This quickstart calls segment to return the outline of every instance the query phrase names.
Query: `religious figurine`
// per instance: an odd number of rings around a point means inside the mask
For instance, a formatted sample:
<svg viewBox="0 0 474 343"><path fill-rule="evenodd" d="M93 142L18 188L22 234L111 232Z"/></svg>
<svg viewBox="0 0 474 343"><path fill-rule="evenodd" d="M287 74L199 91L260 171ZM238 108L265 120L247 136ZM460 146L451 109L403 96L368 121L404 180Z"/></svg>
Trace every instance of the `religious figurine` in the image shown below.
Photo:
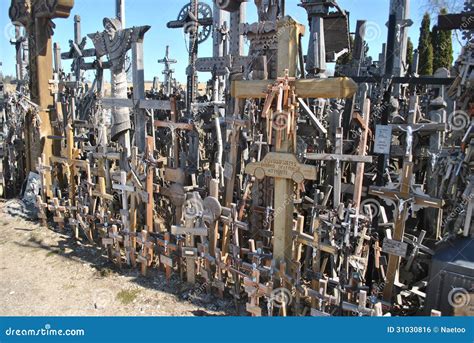
<svg viewBox="0 0 474 343"><path fill-rule="evenodd" d="M150 28L150 26L143 26L126 29L122 29L122 23L116 18L104 18L103 23L104 27L104 31L88 35L95 47L97 57L107 56L111 65L111 92L113 98L123 99L127 99L127 75L125 67L125 57L133 42L137 42L143 40L145 34ZM120 142L123 147L125 143L124 138L131 128L130 109L125 107L112 107L112 123L111 134L112 140Z"/></svg>
<svg viewBox="0 0 474 343"><path fill-rule="evenodd" d="M413 142L413 134L418 131L422 129L424 126L423 124L422 126L415 130L414 130L412 126L408 126L406 127L408 128L404 129L400 126L399 125L399 129L405 132L406 132L406 150L405 154L408 158L408 156L412 156Z"/></svg>
<svg viewBox="0 0 474 343"><path fill-rule="evenodd" d="M279 5L277 0L255 0L255 4L257 8L258 12L258 14L259 22L270 21L275 21L277 18L279 11Z"/></svg>

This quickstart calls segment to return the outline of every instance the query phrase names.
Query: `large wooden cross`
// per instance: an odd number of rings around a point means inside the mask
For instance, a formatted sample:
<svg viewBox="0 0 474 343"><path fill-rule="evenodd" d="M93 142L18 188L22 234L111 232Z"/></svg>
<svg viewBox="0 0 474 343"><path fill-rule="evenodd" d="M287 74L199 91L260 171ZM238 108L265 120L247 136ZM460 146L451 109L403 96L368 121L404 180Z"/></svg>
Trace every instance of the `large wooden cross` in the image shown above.
<svg viewBox="0 0 474 343"><path fill-rule="evenodd" d="M294 154L295 147L294 140L296 136L296 120L298 103L296 97L305 98L343 98L352 96L357 88L356 84L348 78L295 80L298 57L299 37L304 34L304 27L289 17L285 17L278 22L277 27L278 50L277 73L280 77L275 81L234 81L232 85L232 96L238 99L257 98L266 98L265 114L271 118L273 105L276 99L276 114L287 113L288 115L282 116L287 125L282 129L276 127L275 143L276 151L270 153L260 162L252 163L247 166L246 172L261 178L266 176L275 178L274 203L275 218L273 222L274 226L274 242L273 257L277 263L286 262L287 266L291 264L291 257L293 217L294 206L292 196L295 183L301 184L306 179L316 180L316 167L300 164Z"/></svg>
<svg viewBox="0 0 474 343"><path fill-rule="evenodd" d="M48 86L53 74L52 55L52 31L54 27L53 18L68 18L74 5L74 0L12 0L9 10L9 16L12 22L23 24L29 36L29 74L31 98L40 108L39 114L41 121L39 138L35 133L36 132L31 124L33 120L26 120L25 134L26 140L25 145L27 171L34 171L39 157L44 153L47 162L53 154L53 145L46 142L46 137L53 134L52 122L55 118L54 112L50 111L53 107L53 99ZM48 190L48 197L52 193ZM50 180L46 181L50 185Z"/></svg>
<svg viewBox="0 0 474 343"><path fill-rule="evenodd" d="M421 208L442 208L444 202L438 199L432 198L424 194L420 191L416 192L412 190L413 176L413 168L414 164L412 161L411 149L408 147L404 160L402 172L398 188L370 187L369 194L399 202L398 203L398 210L395 220L395 224L393 236L393 241L403 242L406 221L408 217L410 207L415 210ZM383 294L384 300L390 302L392 299L393 287L395 283L400 261L400 256L394 254L390 254L389 259L386 282ZM412 137L408 137L413 130L410 126L410 131L407 132L407 147L411 144Z"/></svg>

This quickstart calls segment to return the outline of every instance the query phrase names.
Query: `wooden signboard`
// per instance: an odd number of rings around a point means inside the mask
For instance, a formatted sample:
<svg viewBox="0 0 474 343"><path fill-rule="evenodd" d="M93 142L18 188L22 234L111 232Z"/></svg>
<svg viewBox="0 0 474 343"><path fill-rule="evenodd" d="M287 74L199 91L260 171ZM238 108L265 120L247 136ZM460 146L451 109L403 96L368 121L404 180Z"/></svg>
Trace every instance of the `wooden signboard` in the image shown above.
<svg viewBox="0 0 474 343"><path fill-rule="evenodd" d="M261 162L249 163L245 169L245 173L253 175L260 180L266 177L270 177L284 179L290 179L297 183L301 183L305 180L316 180L317 175L317 171L316 167L302 164L298 161L295 155L290 153L272 152L266 155Z"/></svg>
<svg viewBox="0 0 474 343"><path fill-rule="evenodd" d="M382 251L389 254L402 257L406 257L408 245L406 243L399 241L387 238L385 238L383 242Z"/></svg>

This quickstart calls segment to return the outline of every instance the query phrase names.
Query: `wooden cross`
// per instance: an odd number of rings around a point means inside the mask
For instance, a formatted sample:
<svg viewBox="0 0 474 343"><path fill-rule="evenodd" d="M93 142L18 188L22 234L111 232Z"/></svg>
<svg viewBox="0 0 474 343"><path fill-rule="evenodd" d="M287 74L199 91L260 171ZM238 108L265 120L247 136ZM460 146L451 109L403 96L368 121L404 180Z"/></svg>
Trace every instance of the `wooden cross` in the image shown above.
<svg viewBox="0 0 474 343"><path fill-rule="evenodd" d="M153 249L154 243L149 240L149 232L143 229L137 237L137 243L141 245L141 249L137 259L138 262L141 263L141 274L146 277L147 271L147 267L151 264L153 257Z"/></svg>
<svg viewBox="0 0 474 343"><path fill-rule="evenodd" d="M132 261L132 254L129 235L130 231L130 216L128 204L128 197L129 193L135 192L135 188L131 186L127 185L127 173L124 171L120 171L120 184L114 184L113 189L121 191L122 199L122 208L120 211L122 223L122 227L124 234L124 245L126 252L127 264L128 262L129 266Z"/></svg>
<svg viewBox="0 0 474 343"><path fill-rule="evenodd" d="M197 246L201 259L199 259L203 262L203 266L200 265L199 274L205 279L205 283L207 291L210 292L211 288L212 276L213 272L212 270L212 266L215 265L215 258L210 255L208 243L203 244L201 243L197 245Z"/></svg>
<svg viewBox="0 0 474 343"><path fill-rule="evenodd" d="M238 114L234 114L233 118L226 118L226 123L230 129L228 141L230 145L230 149L227 160L225 164L224 179L225 177L225 185L224 204L227 208L233 203L235 180L237 172L237 166L238 150L240 134L241 129L247 124L239 118ZM224 222L223 229L222 248L222 252L225 256L228 253L230 237L229 236L229 227ZM237 111L238 107L238 101L236 101L235 108Z"/></svg>
<svg viewBox="0 0 474 343"><path fill-rule="evenodd" d="M381 307L381 303L378 303L378 310L370 308L367 307L367 292L363 290L360 290L359 293L358 299L358 303L357 305L347 302L343 302L342 306L344 310L349 311L356 313L360 316L364 315L367 316L375 316L378 314L380 315L381 310L380 305Z"/></svg>
<svg viewBox="0 0 474 343"><path fill-rule="evenodd" d="M178 246L171 243L171 236L169 232L165 232L163 239L157 238L157 245L163 249L163 252L159 254L159 258L160 264L164 265L167 281L169 282L174 265L172 255L174 253L178 250Z"/></svg>
<svg viewBox="0 0 474 343"><path fill-rule="evenodd" d="M76 229L75 228L76 233L75 234L77 239L79 238L79 234L77 228L81 228L83 231L86 237L91 244L94 244L93 233L92 234L91 223L87 219L89 211L89 207L88 206L84 206L80 203L77 207L77 212L74 220L72 217L69 221L69 223L74 225Z"/></svg>
<svg viewBox="0 0 474 343"><path fill-rule="evenodd" d="M64 229L65 223L64 213L66 212L67 208L64 206L60 205L59 200L58 198L54 198L50 201L53 202L47 206L49 211L53 211L55 212L55 216L53 217L53 221L58 224L58 225L60 229Z"/></svg>
<svg viewBox="0 0 474 343"><path fill-rule="evenodd" d="M385 271L383 263L381 262L382 256L381 251L382 253L382 248L380 245L379 239L376 239L374 243L373 249L374 249L375 264L375 268L379 271L381 278L381 279L385 280Z"/></svg>
<svg viewBox="0 0 474 343"><path fill-rule="evenodd" d="M117 225L112 225L109 229L108 233L108 237L102 238L102 242L103 246L107 248L109 257L111 259L115 258L117 264L121 269L122 261L120 245L120 242L123 242L123 238L118 232Z"/></svg>
<svg viewBox="0 0 474 343"><path fill-rule="evenodd" d="M412 191L413 171L413 162L411 162L412 156L407 155L404 161L400 183L398 189L394 188L387 188L370 186L369 190L369 194L383 198L387 198L398 202L398 209L395 221L395 226L393 236L394 241L402 242L404 237L405 225L408 216L409 208L408 204L412 204L412 208L424 208L428 207L441 209L443 206L443 201ZM398 270L400 260L400 256L390 254L387 272L387 279L384 291L384 300L388 302L392 301L392 295L396 274Z"/></svg>
<svg viewBox="0 0 474 343"><path fill-rule="evenodd" d="M420 250L431 255L434 255L434 251L431 249L423 245L423 241L426 235L426 231L422 230L419 235L419 236L412 239L406 236L403 239L403 241L407 242L413 246L413 248L408 258L405 266L405 270L409 271L411 268L414 260Z"/></svg>
<svg viewBox="0 0 474 343"><path fill-rule="evenodd" d="M172 154L170 154L169 159L172 162L168 164L174 168L179 168L179 139L176 130L187 131L191 131L195 130L195 125L191 123L181 123L177 122L177 117L176 102L175 98L171 98L171 121L155 120L154 123L154 128L168 128L171 132L172 139L172 143L170 147Z"/></svg>
<svg viewBox="0 0 474 343"><path fill-rule="evenodd" d="M47 162L53 154L53 145L46 142L41 143L39 139L44 139L53 134L53 128L51 122L55 120L55 113L50 113L49 109L54 107L53 97L50 93L48 85L53 74L52 61L52 31L54 27L53 18L68 18L74 5L74 0L12 0L9 10L9 16L12 21L22 23L29 35L29 74L31 98L40 108L39 116L41 120L40 129L40 137L36 137L31 118L27 117L25 121L26 125L26 165L27 171L34 171L39 157L44 152ZM52 192L48 188L47 193L48 197L52 198Z"/></svg>
<svg viewBox="0 0 474 343"><path fill-rule="evenodd" d="M175 235L185 235L185 242L186 246L181 249L182 253L182 257L186 259L187 282L194 284L195 282L196 259L198 258L198 251L195 245L195 236L206 237L208 236L208 228L201 226L196 227L194 221L196 216L190 215L188 211L185 215L185 225L184 227L176 225L173 225L171 229L171 233Z"/></svg>
<svg viewBox="0 0 474 343"><path fill-rule="evenodd" d="M246 173L256 172L257 176L263 177L267 175L275 178L274 203L274 210L282 207L282 211L275 212L274 229L274 248L273 255L275 260L291 262L292 230L293 202L292 197L294 182L301 183L306 179L316 179L316 168L306 165L300 165L295 156L291 157L294 150L294 142L296 135L296 113L294 109L298 106L296 98L329 98L350 97L355 93L357 86L352 80L344 78L295 80L297 60L298 56L299 38L304 32L304 27L288 16L277 22L278 32L277 31L278 42L277 74L281 77L276 81L234 81L232 85L232 96L238 99L257 98L267 98L264 113L269 110L276 97L276 109L289 114L283 116L287 122L283 130L278 130L275 143L277 149L268 159L264 158L260 163L254 163L247 166ZM274 84L269 93L269 87Z"/></svg>
<svg viewBox="0 0 474 343"><path fill-rule="evenodd" d="M262 314L262 310L261 310L259 301L261 297L265 296L269 297L273 288L272 282L264 284L260 282L260 272L254 262L253 264L252 273L250 277L244 277L243 280L244 289L248 296L248 301L246 305L246 310L254 317L258 316L259 318Z"/></svg>
<svg viewBox="0 0 474 343"><path fill-rule="evenodd" d="M146 169L146 185L145 187L147 195L146 210L146 225L149 232L154 232L154 199L153 195L154 191L154 186L153 181L155 168L149 164ZM155 145L154 138L150 136L146 137L146 154L148 155L148 159L153 159L153 154Z"/></svg>
<svg viewBox="0 0 474 343"><path fill-rule="evenodd" d="M366 156L367 143L369 131L369 127L370 113L371 104L369 99L365 99L362 111L363 115L362 122L362 134L360 138L358 150L359 156ZM354 206L356 210L356 215L359 214L362 191L364 176L365 167L365 163L359 162L358 161L356 169L356 178L354 184L354 192L353 196Z"/></svg>
<svg viewBox="0 0 474 343"><path fill-rule="evenodd" d="M248 229L248 224L239 220L238 219L238 215L237 208L236 204L230 204L230 208L226 207L222 207L222 214L220 217L221 220L228 229L228 231L232 236L232 240L233 244L238 246L240 245L239 238L240 237L239 233L239 229L247 231Z"/></svg>
<svg viewBox="0 0 474 343"><path fill-rule="evenodd" d="M36 206L38 209L38 213L37 215L40 220L41 220L41 224L43 227L47 227L47 216L46 209L48 208L48 204L44 201L40 195L37 195L36 200Z"/></svg>
<svg viewBox="0 0 474 343"><path fill-rule="evenodd" d="M312 289L304 285L298 285L297 288L298 293L299 293L306 297L310 297L312 299L311 312L311 316L329 316L329 314L325 312L326 310L326 306L331 305L336 305L338 302L338 298L335 296L327 293L327 287L328 281L324 279L320 279L318 282L318 287Z"/></svg>
<svg viewBox="0 0 474 343"><path fill-rule="evenodd" d="M164 94L168 97L171 93L172 89L172 85L174 69L172 69L170 65L178 63L176 59L171 59L169 56L169 46L166 46L166 51L165 56L163 59L159 59L157 63L164 64L164 70L162 73L165 77L164 83L165 85L164 90Z"/></svg>
<svg viewBox="0 0 474 343"><path fill-rule="evenodd" d="M336 208L339 206L341 198L342 182L341 183L342 169L341 162L357 162L359 167L362 164L372 162L372 156L365 156L365 143L364 146L364 153L357 155L343 155L343 128L336 128L336 145L334 154L314 153L309 153L304 157L308 160L323 161L336 161L336 167L333 184L333 207ZM362 188L363 174L356 180L355 189L359 192L357 196L360 196ZM363 172L363 169L359 168Z"/></svg>
<svg viewBox="0 0 474 343"><path fill-rule="evenodd" d="M220 249L216 248L215 252L216 266L216 270L214 275L214 279L211 284L213 288L214 286L218 291L218 295L220 299L223 299L225 287L224 277L224 273L223 273L226 269L226 263L223 261L222 256Z"/></svg>

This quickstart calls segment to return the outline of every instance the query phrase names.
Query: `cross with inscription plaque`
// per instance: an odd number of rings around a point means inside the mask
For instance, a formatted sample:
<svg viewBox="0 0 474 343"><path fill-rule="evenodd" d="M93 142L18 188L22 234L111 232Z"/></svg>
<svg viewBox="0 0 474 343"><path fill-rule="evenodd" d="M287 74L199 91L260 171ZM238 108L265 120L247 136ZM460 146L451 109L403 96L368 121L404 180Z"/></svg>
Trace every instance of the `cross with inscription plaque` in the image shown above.
<svg viewBox="0 0 474 343"><path fill-rule="evenodd" d="M292 195L295 184L302 184L306 179L316 180L317 167L300 164L294 153L295 148L298 102L297 97L304 98L333 98L350 97L355 93L357 86L352 80L345 78L295 80L300 36L304 34L304 27L289 17L285 17L277 22L278 51L277 62L277 73L280 77L275 81L234 81L232 85L232 96L238 99L259 98L266 98L265 117L273 119L273 129L277 131L274 140L275 151L268 154L261 161L247 165L245 172L254 175L258 178L271 177L275 178L274 201L275 218L273 222L274 228L274 243L273 256L277 263L284 262L290 266L291 259L293 212L294 208Z"/></svg>
<svg viewBox="0 0 474 343"><path fill-rule="evenodd" d="M411 149L407 149L404 161L401 178L398 188L370 187L369 194L395 201L398 201L398 209L395 220L395 224L393 236L394 241L402 242L405 230L405 224L409 214L410 207L414 210L422 208L443 208L443 201L438 199L432 198L424 194L420 191L412 191L413 179L413 169L414 163L412 162ZM393 287L395 283L396 274L399 268L400 256L396 255L390 254L387 272L387 279L384 291L384 301L391 301L392 297ZM411 138L407 137L407 146L410 139Z"/></svg>

